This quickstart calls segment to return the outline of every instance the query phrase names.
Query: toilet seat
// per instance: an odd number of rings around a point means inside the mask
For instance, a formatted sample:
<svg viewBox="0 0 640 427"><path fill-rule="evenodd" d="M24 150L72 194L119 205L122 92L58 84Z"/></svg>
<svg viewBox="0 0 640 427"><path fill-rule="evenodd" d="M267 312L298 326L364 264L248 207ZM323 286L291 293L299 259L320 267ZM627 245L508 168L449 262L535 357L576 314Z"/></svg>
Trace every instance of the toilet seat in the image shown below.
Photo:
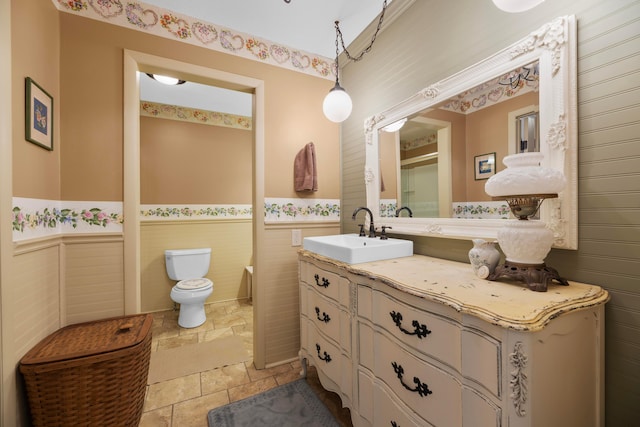
<svg viewBox="0 0 640 427"><path fill-rule="evenodd" d="M191 291L196 290L200 290L212 286L212 281L206 278L197 278L195 279L190 279L179 281L174 287L178 289Z"/></svg>

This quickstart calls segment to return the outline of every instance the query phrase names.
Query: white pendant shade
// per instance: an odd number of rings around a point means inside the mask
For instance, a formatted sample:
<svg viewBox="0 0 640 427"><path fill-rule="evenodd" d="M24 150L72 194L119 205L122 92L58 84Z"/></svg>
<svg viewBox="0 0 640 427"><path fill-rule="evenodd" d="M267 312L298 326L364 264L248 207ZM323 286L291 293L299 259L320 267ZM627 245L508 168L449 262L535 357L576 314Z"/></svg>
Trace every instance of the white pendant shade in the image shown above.
<svg viewBox="0 0 640 427"><path fill-rule="evenodd" d="M352 100L345 90L337 84L336 85L325 98L323 104L323 111L325 116L331 121L337 123L343 122L345 120L350 116L352 109Z"/></svg>
<svg viewBox="0 0 640 427"><path fill-rule="evenodd" d="M545 0L493 0L493 3L501 10L510 13L514 13L523 12L533 8Z"/></svg>

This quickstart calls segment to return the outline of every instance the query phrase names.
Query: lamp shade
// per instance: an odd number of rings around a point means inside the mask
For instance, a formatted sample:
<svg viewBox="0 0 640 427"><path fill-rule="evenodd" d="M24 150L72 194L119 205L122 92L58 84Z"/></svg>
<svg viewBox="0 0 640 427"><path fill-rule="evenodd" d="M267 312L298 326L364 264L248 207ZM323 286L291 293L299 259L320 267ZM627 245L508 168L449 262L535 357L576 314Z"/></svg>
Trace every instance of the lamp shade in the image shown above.
<svg viewBox="0 0 640 427"><path fill-rule="evenodd" d="M554 169L541 167L540 164L544 156L541 152L529 152L506 156L503 160L503 162L507 168L490 177L485 184L485 192L492 197L523 195L546 194L557 194L563 189L566 183L566 179L561 171Z"/></svg>
<svg viewBox="0 0 640 427"><path fill-rule="evenodd" d="M323 102L323 111L325 116L331 121L337 123L343 122L345 120L350 116L352 109L352 100L345 90L337 83L336 83L335 87L328 93Z"/></svg>

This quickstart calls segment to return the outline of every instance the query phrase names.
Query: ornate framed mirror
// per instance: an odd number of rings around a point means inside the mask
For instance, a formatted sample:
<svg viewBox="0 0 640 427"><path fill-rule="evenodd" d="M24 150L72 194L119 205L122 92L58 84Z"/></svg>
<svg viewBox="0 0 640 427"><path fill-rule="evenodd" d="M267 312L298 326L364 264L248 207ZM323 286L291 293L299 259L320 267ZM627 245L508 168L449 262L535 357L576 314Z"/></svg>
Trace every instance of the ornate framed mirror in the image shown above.
<svg viewBox="0 0 640 427"><path fill-rule="evenodd" d="M556 248L577 249L577 116L576 73L576 25L574 16L562 16L544 25L524 38L480 62L449 77L428 86L404 101L365 120L366 159L365 168L367 206L374 214L376 225L392 226L392 233L463 239L482 238L495 240L497 231L510 215L505 203L493 200L483 191L487 176L503 169L502 160L506 155L526 151L540 151L545 155L541 165L563 171L568 183L557 199L548 199L542 205L539 216L554 233ZM397 131L391 125L404 125Z"/></svg>

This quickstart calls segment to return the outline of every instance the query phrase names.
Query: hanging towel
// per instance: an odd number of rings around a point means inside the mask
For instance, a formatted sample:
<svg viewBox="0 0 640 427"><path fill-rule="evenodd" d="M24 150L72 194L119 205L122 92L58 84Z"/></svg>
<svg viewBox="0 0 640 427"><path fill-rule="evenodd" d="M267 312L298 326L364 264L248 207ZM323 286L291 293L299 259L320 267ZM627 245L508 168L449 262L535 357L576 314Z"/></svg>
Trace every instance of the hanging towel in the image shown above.
<svg viewBox="0 0 640 427"><path fill-rule="evenodd" d="M298 153L295 158L294 165L294 185L295 191L318 191L316 161L316 157L314 144L310 142L302 149Z"/></svg>

